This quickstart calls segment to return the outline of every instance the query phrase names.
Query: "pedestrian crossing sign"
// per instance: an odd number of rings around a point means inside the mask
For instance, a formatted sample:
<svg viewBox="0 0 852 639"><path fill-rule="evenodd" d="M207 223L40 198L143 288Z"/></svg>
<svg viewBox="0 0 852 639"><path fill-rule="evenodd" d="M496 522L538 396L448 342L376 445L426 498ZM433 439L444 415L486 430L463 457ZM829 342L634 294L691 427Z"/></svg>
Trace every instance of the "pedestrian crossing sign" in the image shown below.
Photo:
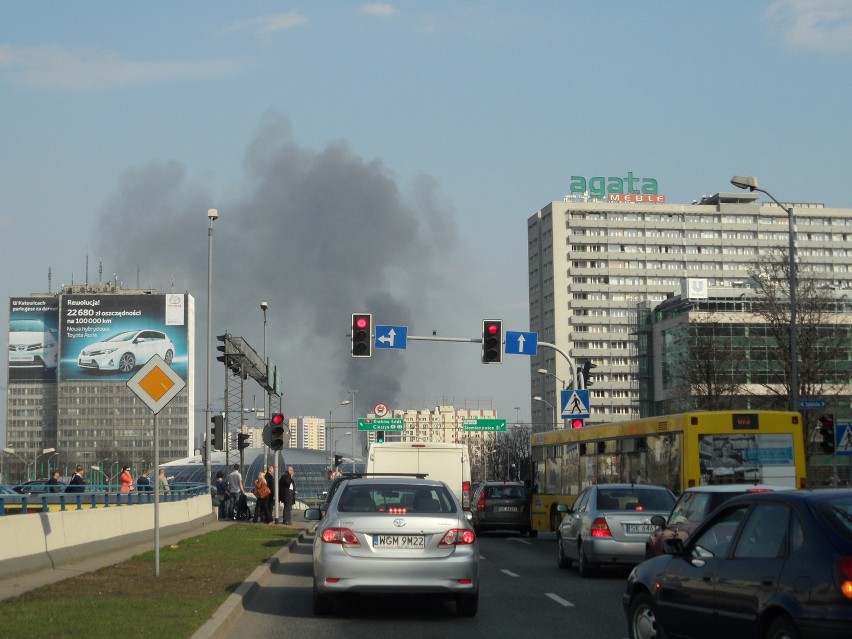
<svg viewBox="0 0 852 639"><path fill-rule="evenodd" d="M837 423L835 427L836 432L835 451L835 455L852 455L852 424L841 424Z"/></svg>
<svg viewBox="0 0 852 639"><path fill-rule="evenodd" d="M563 419L574 418L585 419L590 417L589 392L587 389L575 389L571 390L563 390L561 393L561 416Z"/></svg>

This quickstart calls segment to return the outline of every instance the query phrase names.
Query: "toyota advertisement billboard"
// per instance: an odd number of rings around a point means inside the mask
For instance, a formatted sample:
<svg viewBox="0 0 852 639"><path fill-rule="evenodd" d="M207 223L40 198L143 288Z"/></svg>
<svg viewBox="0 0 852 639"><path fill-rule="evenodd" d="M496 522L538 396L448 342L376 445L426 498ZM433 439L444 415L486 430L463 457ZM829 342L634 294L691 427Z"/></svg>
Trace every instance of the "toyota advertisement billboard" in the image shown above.
<svg viewBox="0 0 852 639"><path fill-rule="evenodd" d="M56 382L59 352L58 317L58 298L54 296L42 297L10 298L9 332L8 337L8 383L35 382Z"/></svg>
<svg viewBox="0 0 852 639"><path fill-rule="evenodd" d="M86 294L62 295L59 312L60 353L59 376L62 381L91 379L97 377L102 380L127 382L153 355L158 355L184 380L188 379L188 295L175 293L160 295L108 295Z"/></svg>

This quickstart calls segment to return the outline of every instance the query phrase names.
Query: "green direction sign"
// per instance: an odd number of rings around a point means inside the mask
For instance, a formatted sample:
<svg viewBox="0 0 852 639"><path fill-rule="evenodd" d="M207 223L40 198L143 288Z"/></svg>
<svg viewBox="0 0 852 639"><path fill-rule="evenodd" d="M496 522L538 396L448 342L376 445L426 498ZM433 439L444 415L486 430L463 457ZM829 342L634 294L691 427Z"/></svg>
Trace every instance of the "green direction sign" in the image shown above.
<svg viewBox="0 0 852 639"><path fill-rule="evenodd" d="M466 419L462 421L463 427L463 431L506 431L506 419Z"/></svg>
<svg viewBox="0 0 852 639"><path fill-rule="evenodd" d="M404 429L404 418L387 418L365 419L358 418L358 431L396 430L403 431Z"/></svg>

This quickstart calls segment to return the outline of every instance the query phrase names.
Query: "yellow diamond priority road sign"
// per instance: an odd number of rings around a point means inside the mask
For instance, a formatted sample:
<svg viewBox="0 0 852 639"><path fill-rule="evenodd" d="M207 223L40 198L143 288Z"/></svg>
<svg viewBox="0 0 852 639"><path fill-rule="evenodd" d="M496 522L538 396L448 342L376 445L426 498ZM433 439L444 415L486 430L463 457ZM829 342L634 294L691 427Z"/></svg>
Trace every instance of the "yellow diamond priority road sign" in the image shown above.
<svg viewBox="0 0 852 639"><path fill-rule="evenodd" d="M155 354L126 384L139 398L143 400L154 413L159 413L187 384L160 356Z"/></svg>

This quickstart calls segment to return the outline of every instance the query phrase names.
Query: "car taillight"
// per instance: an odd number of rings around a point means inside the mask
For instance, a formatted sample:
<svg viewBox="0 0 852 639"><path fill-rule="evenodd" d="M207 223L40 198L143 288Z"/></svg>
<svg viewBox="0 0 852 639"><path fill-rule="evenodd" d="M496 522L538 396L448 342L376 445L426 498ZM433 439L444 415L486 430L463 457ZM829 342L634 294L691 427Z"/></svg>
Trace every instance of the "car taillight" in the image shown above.
<svg viewBox="0 0 852 639"><path fill-rule="evenodd" d="M321 538L324 543L337 543L346 546L360 546L358 539L354 532L347 528L327 528L322 531Z"/></svg>
<svg viewBox="0 0 852 639"><path fill-rule="evenodd" d="M439 547L444 547L458 545L466 545L474 543L476 539L476 535L472 530L464 529L450 529L444 534L439 543Z"/></svg>
<svg viewBox="0 0 852 639"><path fill-rule="evenodd" d="M408 511L406 507L393 506L389 507L382 506L378 508L378 512L386 512L390 514L407 514Z"/></svg>
<svg viewBox="0 0 852 639"><path fill-rule="evenodd" d="M772 490L771 489L759 488L751 488L746 490L746 493L757 493L768 492L772 492Z"/></svg>
<svg viewBox="0 0 852 639"><path fill-rule="evenodd" d="M842 594L848 599L852 599L852 557L843 557L838 559L835 565L835 578L838 586Z"/></svg>
<svg viewBox="0 0 852 639"><path fill-rule="evenodd" d="M592 523L590 530L591 536L600 538L603 537L612 537L611 531L604 517L597 517Z"/></svg>
<svg viewBox="0 0 852 639"><path fill-rule="evenodd" d="M470 510L470 495L471 483L468 481L464 481L462 488L462 506L464 510Z"/></svg>
<svg viewBox="0 0 852 639"><path fill-rule="evenodd" d="M476 508L477 506L477 511L485 511L485 499L484 495L485 494L481 495L477 503Z"/></svg>

